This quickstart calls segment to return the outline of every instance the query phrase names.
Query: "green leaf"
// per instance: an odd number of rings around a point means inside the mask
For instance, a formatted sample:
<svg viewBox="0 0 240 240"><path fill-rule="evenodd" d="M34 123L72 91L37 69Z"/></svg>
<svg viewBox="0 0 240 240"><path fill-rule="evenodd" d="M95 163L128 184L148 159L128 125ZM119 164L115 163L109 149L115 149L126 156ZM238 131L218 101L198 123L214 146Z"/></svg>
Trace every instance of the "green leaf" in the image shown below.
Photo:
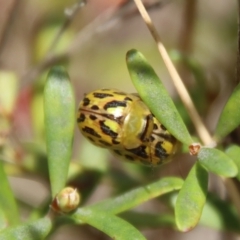
<svg viewBox="0 0 240 240"><path fill-rule="evenodd" d="M239 107L240 103L240 84L238 84L238 85L234 90L232 94L228 100L220 116L216 129L215 134L216 138L220 139L221 140L223 138L240 125L240 111Z"/></svg>
<svg viewBox="0 0 240 240"><path fill-rule="evenodd" d="M139 240L145 239L145 237L134 227L130 224L124 220L107 212L98 211L89 209L78 209L76 213L71 217L73 217L75 221L80 221L80 223L84 222L98 229L103 232L109 236L113 239L124 240L130 239Z"/></svg>
<svg viewBox="0 0 240 240"><path fill-rule="evenodd" d="M208 174L206 170L197 162L192 168L188 175L178 196L175 208L176 223L180 231L186 232L190 230L196 226L201 216L202 212L206 199L208 183Z"/></svg>
<svg viewBox="0 0 240 240"><path fill-rule="evenodd" d="M63 67L55 67L51 69L48 75L47 80L44 91L44 107L45 117L46 137L48 158L48 162L50 178L52 193L53 198L65 185L67 177L69 164L72 152L72 142L75 120L75 102L71 84L69 80L69 76Z"/></svg>
<svg viewBox="0 0 240 240"><path fill-rule="evenodd" d="M3 240L24 240L38 240L45 239L46 237L49 233L52 227L52 223L50 219L51 218L46 217L41 219L40 219L31 223L20 225L16 227L12 228L8 228L0 233L0 239Z"/></svg>
<svg viewBox="0 0 240 240"><path fill-rule="evenodd" d="M3 222L5 217L5 220L6 224L11 224L9 225L17 224L19 221L19 215L16 201L15 200L13 193L8 181L7 176L4 170L3 162L0 159L0 207L3 214L1 214L1 222Z"/></svg>
<svg viewBox="0 0 240 240"><path fill-rule="evenodd" d="M103 211L107 211L108 213L115 214L122 212L137 206L151 199L173 191L178 190L182 187L183 181L182 179L174 177L167 177L158 181L142 187L133 190L114 198L109 199L91 206L88 208L93 209L95 209Z"/></svg>
<svg viewBox="0 0 240 240"><path fill-rule="evenodd" d="M106 227L110 226L111 222L112 222L117 220L113 218L110 222L104 222L103 226L96 226L94 222L89 222L93 220L85 220L85 215L89 213L91 218L99 224L98 221L103 221L103 219L99 219L101 215L105 218L102 214L107 212L106 219L110 219L109 215L110 216L114 216L111 214L117 214L121 212L125 211L136 206L153 198L172 191L180 189L183 183L182 179L174 177L168 177L160 180L156 182L143 187L140 187L134 190L128 192L118 197L112 198L85 208L79 209L70 217L79 223L88 223L92 225L106 233L110 236L110 229L101 229L105 226ZM127 234L123 236L117 235L117 239L139 239L134 237ZM121 225L120 227L121 222L117 223L115 224L118 225L118 229L122 230ZM115 226L114 224L114 229L113 233L115 233ZM92 217L91 214L95 214Z"/></svg>
<svg viewBox="0 0 240 240"><path fill-rule="evenodd" d="M234 161L238 169L238 173L236 177L237 177L240 182L240 147L236 145L233 145L231 146L227 149L226 149L225 153Z"/></svg>
<svg viewBox="0 0 240 240"><path fill-rule="evenodd" d="M18 86L19 82L14 72L2 71L1 69L0 74L0 89L2 90L1 93L0 98L1 108L3 108L5 113L10 114L14 111L15 103L16 99L18 95Z"/></svg>
<svg viewBox="0 0 240 240"><path fill-rule="evenodd" d="M175 221L173 214L153 214L145 213L130 211L131 212L126 212L121 214L120 217L124 218L125 220L129 222L135 226L139 228L156 228L163 227L176 228Z"/></svg>
<svg viewBox="0 0 240 240"><path fill-rule="evenodd" d="M153 69L142 54L136 50L132 50L128 51L126 58L129 73L133 83L143 101L144 101L151 111L156 117L169 131L174 136L181 142L189 145L193 142L189 133L173 102L164 86L158 77Z"/></svg>
<svg viewBox="0 0 240 240"><path fill-rule="evenodd" d="M200 164L205 167L208 171L212 172L220 176L227 177L234 177L238 174L238 170L236 165L233 160L221 151L217 149L213 148L202 147L199 152L198 155L198 159Z"/></svg>
<svg viewBox="0 0 240 240"><path fill-rule="evenodd" d="M0 232L7 227L8 227L9 222L8 221L3 210L4 209L0 209Z"/></svg>
<svg viewBox="0 0 240 240"><path fill-rule="evenodd" d="M219 230L232 232L233 231L239 233L240 231L240 224L239 217L234 206L228 201L223 201L212 194L209 194L208 198L203 210L202 216L199 222L200 224Z"/></svg>

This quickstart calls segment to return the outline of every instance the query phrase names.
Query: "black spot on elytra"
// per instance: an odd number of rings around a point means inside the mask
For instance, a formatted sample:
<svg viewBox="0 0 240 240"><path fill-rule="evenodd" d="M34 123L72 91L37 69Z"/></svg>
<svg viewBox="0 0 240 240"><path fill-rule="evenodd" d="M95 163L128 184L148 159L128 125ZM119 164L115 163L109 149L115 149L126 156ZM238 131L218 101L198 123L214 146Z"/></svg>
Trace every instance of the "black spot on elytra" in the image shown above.
<svg viewBox="0 0 240 240"><path fill-rule="evenodd" d="M90 115L89 118L94 121L95 120L98 118L94 115Z"/></svg>
<svg viewBox="0 0 240 240"><path fill-rule="evenodd" d="M112 97L113 95L108 93L104 93L94 92L93 94L95 98L99 98L102 99L108 97Z"/></svg>
<svg viewBox="0 0 240 240"><path fill-rule="evenodd" d="M103 133L111 137L112 138L116 138L118 135L119 134L113 131L106 125L105 125L104 121L99 121L100 127Z"/></svg>
<svg viewBox="0 0 240 240"><path fill-rule="evenodd" d="M131 156L126 154L127 155L124 155L125 158L131 161L132 161L136 160Z"/></svg>
<svg viewBox="0 0 240 240"><path fill-rule="evenodd" d="M149 126L150 121L152 121L152 115L150 114L148 115L147 115L145 119L146 123L146 125L143 131L140 135L140 139L145 142L148 141L149 141L149 136L146 136Z"/></svg>
<svg viewBox="0 0 240 240"><path fill-rule="evenodd" d="M87 137L91 142L95 142L93 138L89 137Z"/></svg>
<svg viewBox="0 0 240 240"><path fill-rule="evenodd" d="M84 122L85 118L86 118L84 114L81 113L79 117L77 118L77 122L80 122L78 123L83 122Z"/></svg>
<svg viewBox="0 0 240 240"><path fill-rule="evenodd" d="M126 102L122 101L118 101L114 100L110 102L109 102L104 105L104 109L107 110L109 108L124 107L126 107Z"/></svg>
<svg viewBox="0 0 240 240"><path fill-rule="evenodd" d="M131 98L127 97L125 97L124 100L127 101L133 101Z"/></svg>
<svg viewBox="0 0 240 240"><path fill-rule="evenodd" d="M173 143L173 145L176 141L176 140L172 135L168 134L160 133L161 134L156 134L161 137L167 141Z"/></svg>
<svg viewBox="0 0 240 240"><path fill-rule="evenodd" d="M126 93L122 92L115 92L117 91L113 92L114 94L121 95L126 95Z"/></svg>
<svg viewBox="0 0 240 240"><path fill-rule="evenodd" d="M90 102L90 100L89 99L85 97L83 100L83 106L88 106Z"/></svg>
<svg viewBox="0 0 240 240"><path fill-rule="evenodd" d="M99 110L99 107L96 105L94 105L90 108L93 110Z"/></svg>
<svg viewBox="0 0 240 240"><path fill-rule="evenodd" d="M104 146L109 147L112 145L110 144L109 143L102 140L99 140L99 143L103 144Z"/></svg>
<svg viewBox="0 0 240 240"><path fill-rule="evenodd" d="M153 142L155 139L156 138L151 135L150 138L150 142Z"/></svg>
<svg viewBox="0 0 240 240"><path fill-rule="evenodd" d="M113 150L113 152L114 152L118 155L122 156L121 152L118 150Z"/></svg>
<svg viewBox="0 0 240 240"><path fill-rule="evenodd" d="M158 142L155 146L155 156L156 156L160 159L164 159L168 157L168 153L167 155L166 151L162 146L162 142Z"/></svg>
<svg viewBox="0 0 240 240"><path fill-rule="evenodd" d="M120 117L116 117L112 114L102 114L100 115L106 118L110 119L119 123L120 123L120 122L122 118L120 115Z"/></svg>
<svg viewBox="0 0 240 240"><path fill-rule="evenodd" d="M84 127L82 130L82 131L87 133L95 137L101 138L101 136L93 129L89 127Z"/></svg>
<svg viewBox="0 0 240 240"><path fill-rule="evenodd" d="M129 151L142 158L143 158L147 159L148 157L148 156L145 150L146 148L146 146L142 146L144 145L137 147L138 148L130 149L126 149Z"/></svg>
<svg viewBox="0 0 240 240"><path fill-rule="evenodd" d="M112 144L116 145L119 144L120 144L120 142L115 140L116 139L112 139Z"/></svg>
<svg viewBox="0 0 240 240"><path fill-rule="evenodd" d="M155 123L154 122L153 130L157 130L158 129L158 125Z"/></svg>
<svg viewBox="0 0 240 240"><path fill-rule="evenodd" d="M165 126L162 124L161 125L162 130L166 131L167 130Z"/></svg>

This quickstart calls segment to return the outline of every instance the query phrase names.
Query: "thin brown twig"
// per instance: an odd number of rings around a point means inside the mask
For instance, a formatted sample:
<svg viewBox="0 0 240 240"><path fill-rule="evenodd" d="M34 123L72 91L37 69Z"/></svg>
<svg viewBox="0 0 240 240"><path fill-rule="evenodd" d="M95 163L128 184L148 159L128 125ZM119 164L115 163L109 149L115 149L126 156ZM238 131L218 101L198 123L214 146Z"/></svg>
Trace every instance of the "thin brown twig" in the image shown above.
<svg viewBox="0 0 240 240"><path fill-rule="evenodd" d="M179 50L183 56L188 56L191 52L192 49L194 28L196 20L197 6L196 0L187 0L183 2L184 8L182 16L182 21L181 26L178 43L179 45L178 50L179 48ZM188 84L192 74L190 73L189 68L184 61L179 61L176 66L180 75L184 78L184 82L186 85Z"/></svg>
<svg viewBox="0 0 240 240"><path fill-rule="evenodd" d="M108 21L116 12L116 11L118 8L118 6L113 6L115 7L110 7L110 8L106 10L101 14L97 17L83 29L81 29L79 33L76 36L74 40L69 46L69 47L66 52L68 56L71 55L73 55L79 47L80 45L86 42L93 37L96 33L101 32L105 30L105 27L107 30L109 26L111 26Z"/></svg>
<svg viewBox="0 0 240 240"><path fill-rule="evenodd" d="M205 145L211 145L213 144L213 140L211 136L203 123L203 122L197 111L187 90L183 83L167 52L164 46L161 41L161 39L146 10L141 0L134 0L148 28L157 44L158 49L163 59L177 91L182 101L187 109L191 119L192 119L193 123L200 138Z"/></svg>
<svg viewBox="0 0 240 240"><path fill-rule="evenodd" d="M8 34L10 30L10 26L11 26L16 15L16 11L18 10L18 7L20 3L21 2L17 0L13 0L11 7L9 8L9 12L6 14L7 18L4 23L2 31L0 34L0 56L4 48L8 35Z"/></svg>
<svg viewBox="0 0 240 240"><path fill-rule="evenodd" d="M97 17L85 27L82 29L80 31L75 37L72 42L66 50L66 51L60 54L54 54L52 50L53 50L54 47L56 43L57 44L60 39L59 36L63 35L59 33L57 33L57 34L53 41L55 43L50 45L52 46L49 50L49 51L41 62L36 65L32 67L21 78L21 87L23 87L30 83L40 75L42 71L58 63L67 59L71 56L75 54L80 45L92 38L94 34L98 32L99 28L103 26L107 21L115 13L116 7L112 8L108 9ZM66 29L64 26L62 29ZM62 33L63 31L64 30L59 31Z"/></svg>
<svg viewBox="0 0 240 240"><path fill-rule="evenodd" d="M180 51L184 53L188 53L191 51L192 45L193 32L196 19L196 0L187 0L184 2L185 6L183 16L182 28L180 32L179 43L179 47Z"/></svg>
<svg viewBox="0 0 240 240"><path fill-rule="evenodd" d="M158 0L155 2L149 2L151 3L146 2L145 7L148 11L152 11L157 9L162 8L171 3L174 0L164 0L160 1ZM138 9L134 8L134 10L133 8L131 12L130 10L126 15L125 13L123 19L125 20L129 18L132 18L139 14L139 13Z"/></svg>
<svg viewBox="0 0 240 240"><path fill-rule="evenodd" d="M134 12L130 11L126 13L124 8L125 6L126 8L129 3L130 2L126 2L124 5L120 6L116 6L111 8L107 10L101 15L94 20L88 25L83 29L81 30L74 40L70 46L67 51L68 55L70 55L74 53L79 46L79 43L81 43L85 42L91 38L92 38L94 34L105 31L109 29L109 26L112 27L114 22L117 23L128 18L129 17L135 16ZM148 9L152 9L156 7L161 7L165 4L170 3L166 1L166 2L148 4L146 8ZM120 7L124 12L117 12L119 13L118 15L116 10L120 10Z"/></svg>
<svg viewBox="0 0 240 240"><path fill-rule="evenodd" d="M21 88L23 88L28 84L30 83L35 79L46 69L67 59L68 57L64 52L63 54L53 55L48 54L48 57L44 58L44 60L40 62L40 63L33 67L25 74L21 77L21 81L20 82L21 84Z"/></svg>
<svg viewBox="0 0 240 240"><path fill-rule="evenodd" d="M30 83L40 75L42 71L56 64L69 58L78 52L79 52L81 46L90 39L92 39L96 34L104 32L110 29L108 27L113 27L118 23L131 17L135 16L135 14L129 14L129 10L126 10L130 2L128 1L118 6L112 7L106 10L95 19L82 29L80 31L69 45L65 52L55 55L52 50L59 40L63 31L65 30L69 23L64 25L54 39L48 52L42 61L36 65L31 67L21 78L21 87L23 87ZM168 3L166 0L166 3L158 4L154 3L147 6L148 9L153 9L153 7L160 7L164 4ZM122 9L124 11L118 11Z"/></svg>
<svg viewBox="0 0 240 240"><path fill-rule="evenodd" d="M46 69L51 66L67 59L69 54L65 53L67 52L56 55L53 53L55 48L57 45L63 34L73 20L77 14L80 8L84 6L85 5L85 1L84 0L80 0L78 3L74 4L71 8L68 9L67 8L65 12L67 16L62 26L55 36L45 56L41 62L34 66L25 74L21 77L21 87L23 87L34 80L35 79Z"/></svg>
<svg viewBox="0 0 240 240"><path fill-rule="evenodd" d="M84 0L80 0L80 1L69 8L65 9L65 13L66 17L65 21L59 30L51 44L49 48L48 52L49 56L51 53L57 45L61 37L65 31L69 26L75 17L78 13L81 8L86 4L86 1Z"/></svg>
<svg viewBox="0 0 240 240"><path fill-rule="evenodd" d="M151 33L157 44L160 53L171 76L177 90L192 120L198 133L200 138L205 145L212 144L214 141L203 123L186 89L169 56L166 50L161 41L160 37L157 32L141 0L134 0L138 8L141 15L149 29ZM233 202L238 212L240 217L240 198L238 190L234 184L232 179L221 178L224 183Z"/></svg>

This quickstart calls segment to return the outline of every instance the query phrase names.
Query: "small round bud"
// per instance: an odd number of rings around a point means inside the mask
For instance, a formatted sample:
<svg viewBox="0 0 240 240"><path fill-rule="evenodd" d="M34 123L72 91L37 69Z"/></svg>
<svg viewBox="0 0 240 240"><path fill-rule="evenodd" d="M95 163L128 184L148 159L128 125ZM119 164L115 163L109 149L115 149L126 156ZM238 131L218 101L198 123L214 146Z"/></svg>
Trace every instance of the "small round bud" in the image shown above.
<svg viewBox="0 0 240 240"><path fill-rule="evenodd" d="M70 212L76 209L78 206L80 202L80 195L77 190L71 187L66 187L59 192L54 199L51 205L51 207L54 211L66 213Z"/></svg>
<svg viewBox="0 0 240 240"><path fill-rule="evenodd" d="M201 149L201 145L198 143L192 143L189 147L189 151L190 155L196 156L196 154L197 156L200 149Z"/></svg>

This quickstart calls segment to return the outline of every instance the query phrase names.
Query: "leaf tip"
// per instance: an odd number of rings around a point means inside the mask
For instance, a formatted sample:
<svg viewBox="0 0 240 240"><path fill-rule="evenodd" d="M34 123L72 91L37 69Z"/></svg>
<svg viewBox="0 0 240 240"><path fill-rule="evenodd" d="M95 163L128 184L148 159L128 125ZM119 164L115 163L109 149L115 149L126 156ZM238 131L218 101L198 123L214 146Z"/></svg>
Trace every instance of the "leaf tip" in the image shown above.
<svg viewBox="0 0 240 240"><path fill-rule="evenodd" d="M126 55L126 58L127 60L132 58L130 57L134 57L136 54L140 53L135 49L132 49L128 51Z"/></svg>
<svg viewBox="0 0 240 240"><path fill-rule="evenodd" d="M192 230L194 228L192 227L188 227L190 228L184 228L180 230L183 232L188 232Z"/></svg>
<svg viewBox="0 0 240 240"><path fill-rule="evenodd" d="M58 65L53 67L52 67L49 72L48 76L48 80L50 78L55 78L60 80L61 79L69 79L68 73L67 72L64 66Z"/></svg>

